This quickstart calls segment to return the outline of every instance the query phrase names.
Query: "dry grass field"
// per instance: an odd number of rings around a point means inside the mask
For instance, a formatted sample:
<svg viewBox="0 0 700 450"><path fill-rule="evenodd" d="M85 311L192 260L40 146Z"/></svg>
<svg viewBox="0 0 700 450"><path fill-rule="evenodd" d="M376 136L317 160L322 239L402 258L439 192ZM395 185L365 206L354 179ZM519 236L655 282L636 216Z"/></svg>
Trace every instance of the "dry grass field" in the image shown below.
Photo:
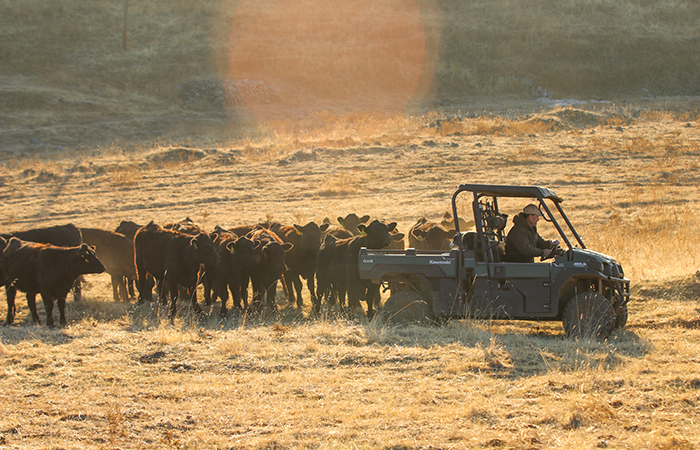
<svg viewBox="0 0 700 450"><path fill-rule="evenodd" d="M117 146L71 153L55 151L6 159L0 168L3 231L64 223L114 229L121 219L164 223L189 216L204 227L250 223L270 218L286 223L300 223L357 212L396 221L404 231L420 216L438 218L447 210L454 187L461 182L527 183L549 186L566 199L564 204L589 247L616 256L634 283L629 325L603 343L569 341L558 323L456 321L440 327L388 327L379 322L348 321L329 311L320 319L310 317L308 293L304 310L293 309L279 291L280 313L266 319L238 318L218 321L218 303L198 319L182 304L173 327L156 306L112 303L108 276L90 276L83 303L68 302L69 328L52 330L26 322L27 308L20 300L19 325L1 328L2 350L0 377L0 446L11 448L566 448L691 449L700 446L697 412L700 401L700 299L698 223L700 131L699 117L676 113L641 112L637 118L614 111L563 108L512 121L501 116L457 119L439 115L376 117L369 115L327 116L322 128L295 122L269 125L264 139L232 141L216 148L157 146L129 149Z"/></svg>
<svg viewBox="0 0 700 450"><path fill-rule="evenodd" d="M0 232L63 224L114 229L121 220L169 222L189 217L206 229L272 220L301 224L356 213L397 222L403 233L420 217L441 218L457 185L467 183L543 185L554 189L588 247L616 257L633 283L629 323L605 342L566 340L561 323L459 320L440 326L391 327L357 313L352 321L326 309L320 318L311 317L308 292L303 309L295 309L278 291L279 312L267 318L238 317L220 321L216 303L197 318L181 303L173 326L158 306L115 303L107 275L88 275L82 303L68 301L68 328L54 329L31 324L22 293L16 325L0 327L0 449L443 449L700 449L700 100L697 20L700 4L695 0L481 0L291 1L163 0L102 2L91 0L2 0L0 8ZM128 4L126 44L123 48L123 5ZM505 205L511 218L523 205ZM8 311L0 299L0 318Z"/></svg>

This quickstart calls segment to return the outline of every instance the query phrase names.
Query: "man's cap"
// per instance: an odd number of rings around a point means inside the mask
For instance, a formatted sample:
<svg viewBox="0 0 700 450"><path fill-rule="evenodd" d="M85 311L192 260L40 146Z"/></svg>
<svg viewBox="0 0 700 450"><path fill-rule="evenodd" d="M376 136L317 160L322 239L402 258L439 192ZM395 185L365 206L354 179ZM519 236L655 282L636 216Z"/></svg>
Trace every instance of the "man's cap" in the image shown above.
<svg viewBox="0 0 700 450"><path fill-rule="evenodd" d="M528 204L523 210L523 213L527 215L532 215L543 216L543 215L536 205L532 204Z"/></svg>

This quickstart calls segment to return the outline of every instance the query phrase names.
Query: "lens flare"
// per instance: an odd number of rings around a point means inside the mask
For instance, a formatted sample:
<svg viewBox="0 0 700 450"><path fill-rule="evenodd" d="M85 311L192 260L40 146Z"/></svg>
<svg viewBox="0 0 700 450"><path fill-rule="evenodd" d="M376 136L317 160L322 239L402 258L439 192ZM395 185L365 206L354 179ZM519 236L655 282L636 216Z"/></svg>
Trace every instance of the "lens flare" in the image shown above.
<svg viewBox="0 0 700 450"><path fill-rule="evenodd" d="M242 107L260 121L299 117L315 111L328 111L336 113L363 111L397 112L403 109L412 101L420 99L431 85L433 66L430 56L437 44L424 29L421 10L413 0L242 0L236 5L228 26L228 53L223 76L227 90L228 104L237 111Z"/></svg>

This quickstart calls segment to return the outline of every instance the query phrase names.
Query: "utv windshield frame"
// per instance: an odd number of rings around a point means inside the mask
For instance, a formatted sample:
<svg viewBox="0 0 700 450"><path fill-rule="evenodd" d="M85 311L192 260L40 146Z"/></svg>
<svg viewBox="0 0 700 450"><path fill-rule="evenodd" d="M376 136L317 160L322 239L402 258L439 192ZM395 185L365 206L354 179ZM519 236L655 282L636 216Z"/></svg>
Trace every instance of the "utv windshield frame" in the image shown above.
<svg viewBox="0 0 700 450"><path fill-rule="evenodd" d="M481 201L486 197L490 197L493 210L498 214L498 198L531 198L537 200L539 209L544 211L544 219L554 225L562 239L570 249L574 247L547 204L546 200L550 200L565 222L569 230L574 237L580 248L586 249L584 243L561 206L563 200L550 189L543 187L535 186L492 185L472 184L461 184L452 196L452 206L456 232L460 234L457 206L457 197L464 192L471 192L473 196L472 207L474 220L478 237L485 245L487 232L484 228L482 213L483 205ZM462 239L458 239L460 252L464 252ZM503 240L502 229L499 233L499 237ZM486 244L482 250L486 252Z"/></svg>

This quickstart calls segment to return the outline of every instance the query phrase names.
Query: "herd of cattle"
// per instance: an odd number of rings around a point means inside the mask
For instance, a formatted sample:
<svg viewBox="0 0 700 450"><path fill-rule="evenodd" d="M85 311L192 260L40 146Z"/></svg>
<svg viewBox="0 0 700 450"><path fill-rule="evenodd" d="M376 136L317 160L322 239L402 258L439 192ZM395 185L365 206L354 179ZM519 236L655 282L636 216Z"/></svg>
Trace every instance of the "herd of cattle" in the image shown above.
<svg viewBox="0 0 700 450"><path fill-rule="evenodd" d="M351 214L338 218L338 225L332 225L327 218L321 225L311 222L303 226L274 223L241 226L225 229L219 226L208 233L189 219L160 226L153 222L143 225L124 220L114 231L92 228L78 228L72 224L0 234L0 282L5 288L8 309L5 324L12 324L16 315L15 297L18 290L25 293L32 320L40 324L35 298L40 293L45 307L47 325L54 326L53 312L54 302L58 303L60 326L66 326L65 304L68 293L73 289L76 300L80 300L80 281L83 275L107 272L111 277L114 301L126 301L137 296L133 285L137 286L139 303L153 301L153 290L164 305L169 301L170 320L174 320L178 299L190 301L195 312L202 312L196 296L198 284L203 284L206 305L221 301L220 316L227 317L229 292L235 312L253 312L276 309L275 295L278 281L282 282L289 301L302 308L302 279L306 279L314 312L318 313L324 300L329 304L338 304L344 310L352 311L364 299L367 303L367 318L372 319L379 287L359 278L357 259L360 248L404 248L404 234L397 231L396 224ZM408 245L413 248L443 250L448 248L455 231L447 212L442 221L418 220L408 233ZM249 285L252 285L252 299L248 302Z"/></svg>

